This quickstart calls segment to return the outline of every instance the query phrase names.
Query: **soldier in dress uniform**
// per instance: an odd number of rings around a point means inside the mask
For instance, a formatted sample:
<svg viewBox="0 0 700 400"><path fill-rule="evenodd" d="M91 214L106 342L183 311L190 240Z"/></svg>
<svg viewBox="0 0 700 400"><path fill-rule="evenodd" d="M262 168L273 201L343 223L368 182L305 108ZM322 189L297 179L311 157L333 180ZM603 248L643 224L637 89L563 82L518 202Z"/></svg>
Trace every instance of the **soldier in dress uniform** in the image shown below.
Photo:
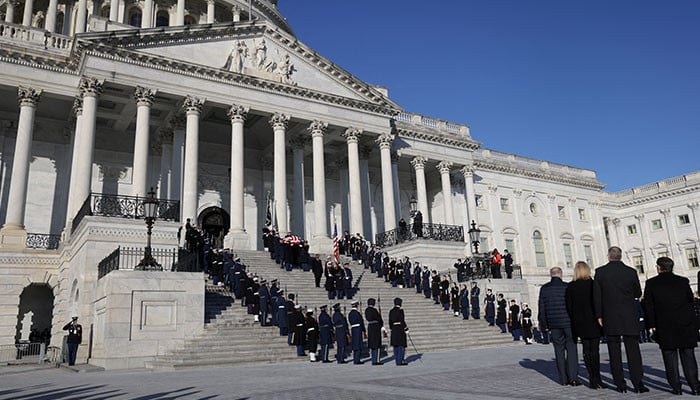
<svg viewBox="0 0 700 400"><path fill-rule="evenodd" d="M267 282L264 278L260 283L260 288L258 289L259 313L259 320L261 326L267 326L268 309L270 296L269 290L267 286Z"/></svg>
<svg viewBox="0 0 700 400"><path fill-rule="evenodd" d="M424 265L422 273L422 288L425 298L430 298L431 296L431 287L430 272L428 267Z"/></svg>
<svg viewBox="0 0 700 400"><path fill-rule="evenodd" d="M284 296L285 294L283 289L278 290L278 296L275 305L274 311L277 315L277 324L279 328L280 336L288 336L287 320L286 301Z"/></svg>
<svg viewBox="0 0 700 400"><path fill-rule="evenodd" d="M259 284L260 279L256 275L253 279L253 283L251 287L252 295L252 305L251 314L253 314L255 322L259 322L260 304L259 292L260 286L260 282Z"/></svg>
<svg viewBox="0 0 700 400"><path fill-rule="evenodd" d="M329 347L331 346L333 338L333 332L334 332L332 319L331 318L327 311L327 305L320 305L320 310L321 312L318 319L320 339L320 358L323 363L330 363L329 356Z"/></svg>
<svg viewBox="0 0 700 400"><path fill-rule="evenodd" d="M362 315L358 309L359 307L359 302L355 299L351 304L352 308L348 315L348 321L350 326L351 338L351 342L353 354L353 363L357 365L362 364L361 358L363 339L367 337L366 329Z"/></svg>
<svg viewBox="0 0 700 400"><path fill-rule="evenodd" d="M319 325L315 318L313 314L314 310L310 308L307 309L305 324L306 330L306 347L309 352L310 362L316 362L318 361L316 353L318 347L319 337Z"/></svg>
<svg viewBox="0 0 700 400"><path fill-rule="evenodd" d="M436 270L432 270L431 285L431 293L435 304L440 304L440 298L439 300L440 292L440 276L438 275Z"/></svg>
<svg viewBox="0 0 700 400"><path fill-rule="evenodd" d="M279 296L279 291L278 282L276 278L271 281L271 286L269 290L270 299L269 304L271 319L270 325L274 326L278 326L278 321L277 316L278 318L277 300Z"/></svg>
<svg viewBox="0 0 700 400"><path fill-rule="evenodd" d="M417 295L418 293L419 295L422 291L421 280L422 282L422 269L419 262L415 262L415 265L413 275L414 283Z"/></svg>
<svg viewBox="0 0 700 400"><path fill-rule="evenodd" d="M472 286L470 294L471 301L472 315L473 319L480 319L480 300L479 302L480 289L478 286L476 281L472 281Z"/></svg>
<svg viewBox="0 0 700 400"><path fill-rule="evenodd" d="M404 312L401 307L402 303L402 299L398 297L394 299L394 307L389 314L389 321L391 332L391 346L392 344L396 365L402 366L408 364L405 360L405 349L407 346L407 338L408 328L405 322Z"/></svg>
<svg viewBox="0 0 700 400"><path fill-rule="evenodd" d="M405 256L404 259L404 279L405 287L410 288L412 288L413 284L413 275L412 264L410 261L409 257Z"/></svg>
<svg viewBox="0 0 700 400"><path fill-rule="evenodd" d="M290 326L292 334L291 344L296 346L297 356L305 356L304 347L305 346L306 334L305 318L301 310L301 305L297 304L294 307L294 311L290 317Z"/></svg>
<svg viewBox="0 0 700 400"><path fill-rule="evenodd" d="M328 294L328 299L331 300L335 298L336 291L335 286L335 282L334 269L332 259L330 256L328 256L324 269L325 282L324 287Z"/></svg>
<svg viewBox="0 0 700 400"><path fill-rule="evenodd" d="M348 323L345 317L341 312L340 307L340 303L333 304L334 313L332 319L334 329L336 337L336 344L337 348L336 359L339 364L347 363L345 360L345 351L348 340Z"/></svg>
<svg viewBox="0 0 700 400"><path fill-rule="evenodd" d="M345 277L344 268L341 268L337 263L334 267L334 277L335 281L336 295L339 300L342 300L346 294L345 291Z"/></svg>
<svg viewBox="0 0 700 400"><path fill-rule="evenodd" d="M349 263L344 263L343 268L344 287L345 291L346 299L351 300L353 296L353 278L352 271L350 267Z"/></svg>
<svg viewBox="0 0 700 400"><path fill-rule="evenodd" d="M376 300L370 297L367 301L368 306L365 310L365 318L367 322L367 331L368 347L371 353L371 359L372 365L381 365L382 363L380 357L382 343L383 318L382 320L381 313L375 308Z"/></svg>
<svg viewBox="0 0 700 400"><path fill-rule="evenodd" d="M290 320L295 309L295 295L292 293L288 294L288 299L285 304L286 316L286 324L288 332L288 344L292 346L292 334L294 326L292 325Z"/></svg>
<svg viewBox="0 0 700 400"><path fill-rule="evenodd" d="M495 309L495 304L496 298L491 289L487 288L485 299L485 318L490 327L495 325L495 318L496 314Z"/></svg>
<svg viewBox="0 0 700 400"><path fill-rule="evenodd" d="M71 321L62 328L68 331L68 335L67 339L68 349L69 365L75 365L77 353L78 348L81 343L82 339L82 326L78 322L78 316L73 316Z"/></svg>

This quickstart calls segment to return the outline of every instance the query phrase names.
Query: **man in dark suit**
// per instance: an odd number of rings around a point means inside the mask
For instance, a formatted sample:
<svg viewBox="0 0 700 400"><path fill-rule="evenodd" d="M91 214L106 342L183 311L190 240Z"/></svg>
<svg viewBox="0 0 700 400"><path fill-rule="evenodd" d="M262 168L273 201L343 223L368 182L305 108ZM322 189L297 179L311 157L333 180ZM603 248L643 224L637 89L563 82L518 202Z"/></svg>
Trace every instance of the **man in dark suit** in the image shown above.
<svg viewBox="0 0 700 400"><path fill-rule="evenodd" d="M673 274L674 261L667 257L661 257L656 260L658 276L650 279L646 282L643 301L647 327L651 329L660 348L662 353L667 379L674 395L682 395L678 364L679 355L685 377L691 389L693 395L700 395L700 385L698 381L698 372L694 349L697 345L697 329L693 307L694 297L687 278Z"/></svg>
<svg viewBox="0 0 700 400"><path fill-rule="evenodd" d="M627 391L622 364L621 341L625 343L625 350L634 392L641 394L650 390L642 384L643 373L642 360L639 344L639 322L635 299L639 298L642 293L637 271L621 262L622 250L614 245L608 252L609 263L596 269L594 281L594 309L599 323L602 327L607 339L611 371L617 391L622 393Z"/></svg>

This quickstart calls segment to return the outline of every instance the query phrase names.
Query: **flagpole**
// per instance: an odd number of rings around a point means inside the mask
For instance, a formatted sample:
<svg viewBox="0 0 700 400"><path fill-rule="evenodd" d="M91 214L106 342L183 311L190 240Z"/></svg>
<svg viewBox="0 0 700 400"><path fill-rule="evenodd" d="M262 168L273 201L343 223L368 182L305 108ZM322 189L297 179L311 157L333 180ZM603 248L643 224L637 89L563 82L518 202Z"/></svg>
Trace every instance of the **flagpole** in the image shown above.
<svg viewBox="0 0 700 400"><path fill-rule="evenodd" d="M249 12L248 13L248 20L251 21L252 21L252 0L249 0L248 3Z"/></svg>

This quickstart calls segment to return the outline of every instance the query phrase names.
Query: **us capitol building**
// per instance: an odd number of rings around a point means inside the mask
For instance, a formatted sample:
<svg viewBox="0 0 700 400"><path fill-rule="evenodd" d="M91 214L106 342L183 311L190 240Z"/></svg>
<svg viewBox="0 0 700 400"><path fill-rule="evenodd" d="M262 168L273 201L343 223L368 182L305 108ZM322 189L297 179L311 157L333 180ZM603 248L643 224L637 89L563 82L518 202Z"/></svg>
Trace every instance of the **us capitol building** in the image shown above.
<svg viewBox="0 0 700 400"><path fill-rule="evenodd" d="M202 274L114 271L105 280L98 271L98 264L118 248L143 248L147 238L143 201L152 187L159 201L152 239L154 250L176 252L179 228L188 220L204 229L216 244L238 250L262 250L261 231L269 209L280 232L291 231L308 239L313 252L330 253L333 227L385 243L387 251L444 268L473 251L467 232L475 220L481 250L508 248L521 268L530 300L535 298L552 265L562 266L569 280L576 260L586 260L592 267L604 264L609 245L619 245L624 251L623 261L638 270L642 281L655 275L654 260L661 255L675 259L677 272L697 283L699 234L700 171L619 192L607 192L594 171L491 150L465 125L408 112L390 98L389 89L363 82L298 39L273 0L230 0L0 0L0 131L0 344L14 344L27 330L21 326L29 310L33 313L33 327L62 335L60 328L75 313L93 331L91 354L97 364L108 365L114 351L138 358L146 347L135 345L169 335L163 349L202 330ZM399 243L393 243L401 217L410 224L417 210L423 214L423 225L444 233ZM108 342L123 333L127 330L131 347Z"/></svg>

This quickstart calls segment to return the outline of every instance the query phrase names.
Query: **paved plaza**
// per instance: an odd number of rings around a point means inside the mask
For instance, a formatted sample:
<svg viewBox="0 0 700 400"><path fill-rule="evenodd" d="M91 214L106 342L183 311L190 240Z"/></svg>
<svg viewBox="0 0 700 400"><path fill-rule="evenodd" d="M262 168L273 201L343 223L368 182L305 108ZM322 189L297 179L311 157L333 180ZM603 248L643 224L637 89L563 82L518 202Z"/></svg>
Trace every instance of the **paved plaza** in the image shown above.
<svg viewBox="0 0 700 400"><path fill-rule="evenodd" d="M302 362L252 365L166 371L141 370L84 372L79 373L63 368L34 369L26 367L0 367L0 399L79 399L83 400L121 399L144 400L186 399L312 399L334 398L346 400L355 399L505 399L583 399L592 397L661 399L670 397L664 374L659 350L655 344L642 344L642 351L645 367L645 383L652 391L645 394L619 394L611 389L595 391L584 386L574 387L558 386L551 345L515 345L439 353L427 353L419 361L413 351L409 352L409 366L397 368L390 359L384 366L326 364ZM607 363L607 351L604 345L600 351L605 383L612 384ZM580 372L585 375L585 370L581 364Z"/></svg>

